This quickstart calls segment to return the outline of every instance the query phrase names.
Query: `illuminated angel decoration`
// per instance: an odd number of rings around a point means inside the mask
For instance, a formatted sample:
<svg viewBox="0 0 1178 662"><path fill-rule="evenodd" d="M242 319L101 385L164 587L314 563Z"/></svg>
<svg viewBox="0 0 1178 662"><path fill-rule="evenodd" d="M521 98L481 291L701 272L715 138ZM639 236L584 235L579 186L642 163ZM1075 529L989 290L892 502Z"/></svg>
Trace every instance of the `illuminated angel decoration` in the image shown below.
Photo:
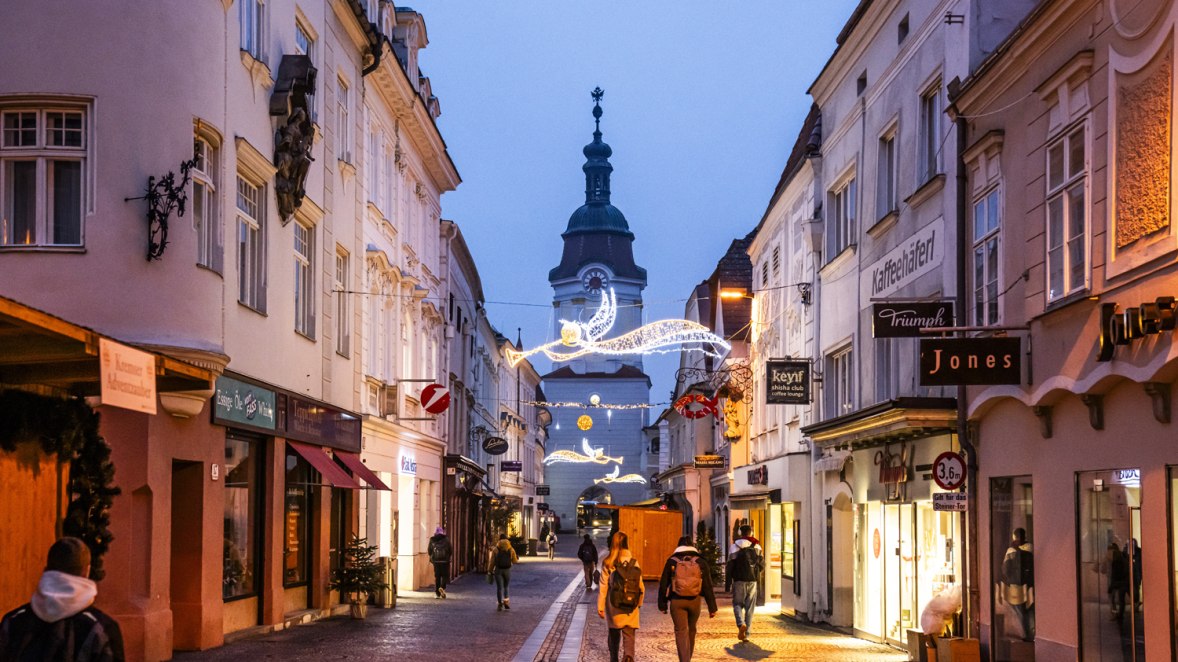
<svg viewBox="0 0 1178 662"><path fill-rule="evenodd" d="M616 296L612 288L602 294L602 301L592 318L585 323L561 319L561 339L525 351L507 350L508 363L513 367L525 358L541 353L554 362L564 362L592 354L619 355L666 353L677 351L697 351L716 358L722 358L716 348L730 349L729 343L708 330L706 326L686 320L663 320L650 323L615 338L603 339L616 321L617 305Z"/></svg>
<svg viewBox="0 0 1178 662"><path fill-rule="evenodd" d="M583 455L571 450L557 450L545 457L543 463L547 465L561 462L574 463L595 463L604 465L614 461L620 466L623 462L623 457L611 457L604 454L604 449L591 447L587 438L583 438Z"/></svg>
<svg viewBox="0 0 1178 662"><path fill-rule="evenodd" d="M623 476L619 476L620 472L620 467L616 466L613 471L602 478L593 480L595 484L608 483L638 483L645 484L647 480L637 473L628 474Z"/></svg>

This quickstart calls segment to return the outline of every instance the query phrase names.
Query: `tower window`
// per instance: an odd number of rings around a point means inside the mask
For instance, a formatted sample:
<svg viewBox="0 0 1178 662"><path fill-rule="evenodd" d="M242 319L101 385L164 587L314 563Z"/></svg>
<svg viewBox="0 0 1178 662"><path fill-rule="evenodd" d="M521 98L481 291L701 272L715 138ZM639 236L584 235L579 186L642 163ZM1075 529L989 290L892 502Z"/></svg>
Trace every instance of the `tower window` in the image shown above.
<svg viewBox="0 0 1178 662"><path fill-rule="evenodd" d="M909 34L909 15L905 14L899 22L897 30L898 43L903 43Z"/></svg>

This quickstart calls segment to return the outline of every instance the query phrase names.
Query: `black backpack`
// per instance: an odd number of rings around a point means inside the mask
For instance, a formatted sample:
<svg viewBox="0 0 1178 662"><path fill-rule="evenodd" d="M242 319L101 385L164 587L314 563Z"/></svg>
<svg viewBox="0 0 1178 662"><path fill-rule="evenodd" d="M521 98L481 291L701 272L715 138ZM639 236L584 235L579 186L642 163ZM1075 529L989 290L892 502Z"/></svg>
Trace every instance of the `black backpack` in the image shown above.
<svg viewBox="0 0 1178 662"><path fill-rule="evenodd" d="M511 549L499 549L496 554L495 564L497 568L504 569L508 569L512 567L511 553Z"/></svg>
<svg viewBox="0 0 1178 662"><path fill-rule="evenodd" d="M642 573L635 560L632 559L626 562L618 564L610 576L608 594L610 604L617 610L628 613L633 611L640 605L642 597Z"/></svg>
<svg viewBox="0 0 1178 662"><path fill-rule="evenodd" d="M757 581L762 569L762 561L754 546L750 545L738 551L735 560L733 575L732 579L738 581Z"/></svg>
<svg viewBox="0 0 1178 662"><path fill-rule="evenodd" d="M581 561L586 563L595 562L592 545L588 544L582 544L578 551L578 557Z"/></svg>

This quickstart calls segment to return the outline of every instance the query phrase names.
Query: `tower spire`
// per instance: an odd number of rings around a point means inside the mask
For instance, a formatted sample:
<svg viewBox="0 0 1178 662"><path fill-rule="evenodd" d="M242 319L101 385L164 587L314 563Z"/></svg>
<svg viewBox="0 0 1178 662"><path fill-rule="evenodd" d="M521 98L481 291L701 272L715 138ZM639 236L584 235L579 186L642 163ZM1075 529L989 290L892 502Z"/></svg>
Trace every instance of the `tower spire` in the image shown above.
<svg viewBox="0 0 1178 662"><path fill-rule="evenodd" d="M612 150L609 145L603 142L600 127L600 121L603 111L600 104L605 92L598 86L590 93L594 103L592 112L595 122L595 130L593 134L593 141L582 150L587 160L583 167L586 177L586 205L607 205L610 201L610 175L612 167L608 160L612 154Z"/></svg>

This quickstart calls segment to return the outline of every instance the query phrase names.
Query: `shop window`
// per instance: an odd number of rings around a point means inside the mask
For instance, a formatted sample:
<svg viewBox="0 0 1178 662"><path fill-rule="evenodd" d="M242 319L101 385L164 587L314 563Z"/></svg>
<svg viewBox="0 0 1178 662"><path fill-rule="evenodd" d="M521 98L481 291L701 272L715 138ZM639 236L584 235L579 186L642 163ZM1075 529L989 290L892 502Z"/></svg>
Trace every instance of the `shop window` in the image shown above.
<svg viewBox="0 0 1178 662"><path fill-rule="evenodd" d="M259 476L261 445L245 440L228 437L225 446L224 466L225 478L223 568L223 598L227 600L255 595L258 591L258 545Z"/></svg>
<svg viewBox="0 0 1178 662"><path fill-rule="evenodd" d="M1145 660L1145 614L1142 599L1143 577L1140 550L1137 543L1141 538L1141 502L1140 469L1132 468L1077 473L1077 543L1080 626L1080 661ZM1162 585L1155 579L1154 586Z"/></svg>
<svg viewBox="0 0 1178 662"><path fill-rule="evenodd" d="M993 654L996 662L1034 659L1035 614L1034 575L1034 527L1031 476L997 478L991 479L991 574L995 588L992 597Z"/></svg>
<svg viewBox="0 0 1178 662"><path fill-rule="evenodd" d="M799 520L797 518L797 503L790 502L782 504L782 532L781 555L781 577L796 582L798 578L798 556L797 552ZM800 587L795 584L794 594L798 596Z"/></svg>
<svg viewBox="0 0 1178 662"><path fill-rule="evenodd" d="M292 449L288 448L286 452L285 502L284 515L285 526L284 537L283 586L296 586L307 583L310 554L309 524L311 515L311 493L318 480L317 474L307 462Z"/></svg>

